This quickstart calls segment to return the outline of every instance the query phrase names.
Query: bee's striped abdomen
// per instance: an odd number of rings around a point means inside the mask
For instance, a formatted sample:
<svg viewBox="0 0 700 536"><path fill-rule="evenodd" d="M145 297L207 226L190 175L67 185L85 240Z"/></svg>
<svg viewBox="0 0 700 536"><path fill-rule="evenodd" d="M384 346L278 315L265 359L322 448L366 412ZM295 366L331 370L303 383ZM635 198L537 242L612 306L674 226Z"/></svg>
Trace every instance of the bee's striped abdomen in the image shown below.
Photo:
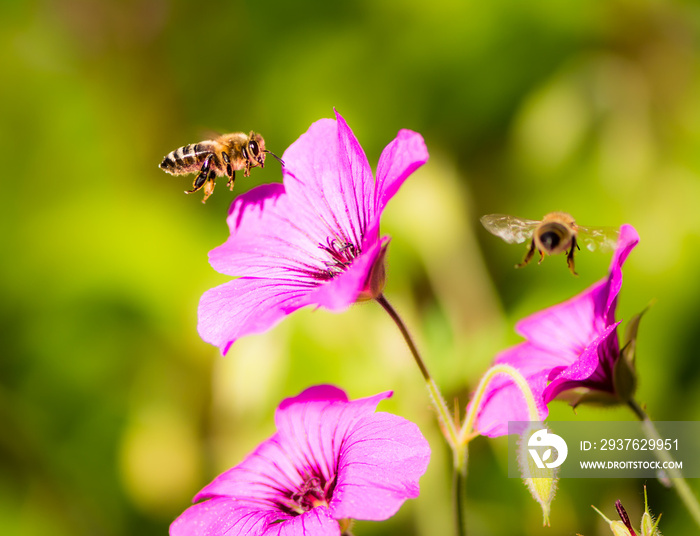
<svg viewBox="0 0 700 536"><path fill-rule="evenodd" d="M186 174L198 171L206 158L213 150L212 143L208 141L204 141L193 145L191 144L181 147L170 153L164 158L160 165L161 169L172 174Z"/></svg>

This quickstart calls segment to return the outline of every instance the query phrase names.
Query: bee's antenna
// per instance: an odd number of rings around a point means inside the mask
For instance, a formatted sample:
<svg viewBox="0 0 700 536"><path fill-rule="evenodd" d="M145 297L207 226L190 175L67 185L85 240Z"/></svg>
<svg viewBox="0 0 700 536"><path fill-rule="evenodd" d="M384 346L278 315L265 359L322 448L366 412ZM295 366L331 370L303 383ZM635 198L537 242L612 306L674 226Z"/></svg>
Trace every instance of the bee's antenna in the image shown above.
<svg viewBox="0 0 700 536"><path fill-rule="evenodd" d="M280 162L280 163L283 167L285 165L283 160L279 157L270 151L265 149L264 152L269 154L271 155Z"/></svg>

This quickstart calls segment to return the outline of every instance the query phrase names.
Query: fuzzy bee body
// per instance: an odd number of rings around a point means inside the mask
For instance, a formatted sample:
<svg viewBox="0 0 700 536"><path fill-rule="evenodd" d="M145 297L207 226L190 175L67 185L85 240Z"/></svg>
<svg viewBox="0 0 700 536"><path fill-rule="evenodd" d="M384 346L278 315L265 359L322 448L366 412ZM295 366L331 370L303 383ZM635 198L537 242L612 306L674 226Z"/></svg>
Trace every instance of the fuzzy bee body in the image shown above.
<svg viewBox="0 0 700 536"><path fill-rule="evenodd" d="M251 131L248 135L242 132L232 133L223 135L213 140L206 140L193 144L188 144L173 151L165 156L159 167L168 173L178 175L197 173L192 189L185 192L192 193L204 188L203 203L211 195L214 189L216 177L227 176L229 189L233 190L235 179L235 171L244 169L244 177L249 176L251 167L264 167L265 155L269 153L279 160L274 154L265 149L265 143L261 135Z"/></svg>

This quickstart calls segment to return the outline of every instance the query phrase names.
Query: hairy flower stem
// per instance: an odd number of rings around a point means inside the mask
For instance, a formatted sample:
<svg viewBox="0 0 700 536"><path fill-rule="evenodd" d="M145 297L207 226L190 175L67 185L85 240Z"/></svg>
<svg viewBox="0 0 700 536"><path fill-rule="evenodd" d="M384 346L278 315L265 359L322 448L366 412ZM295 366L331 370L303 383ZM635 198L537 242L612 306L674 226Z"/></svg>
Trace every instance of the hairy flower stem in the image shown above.
<svg viewBox="0 0 700 536"><path fill-rule="evenodd" d="M675 489L690 514L697 525L700 526L700 504L697 498L679 471L675 469L666 469L671 484ZM661 439L659 434L653 422L637 402L630 398L627 403L628 405L642 423L643 428L649 438L654 440ZM671 466L675 465L675 461L668 451L661 449L655 449L654 452L660 462L673 462Z"/></svg>
<svg viewBox="0 0 700 536"><path fill-rule="evenodd" d="M442 431L453 453L453 495L457 536L466 536L463 507L465 491L467 453L466 446L459 446L458 440L457 426L435 382L429 372L404 322L382 293L375 299L390 316L399 329L425 380L433 405L437 412Z"/></svg>

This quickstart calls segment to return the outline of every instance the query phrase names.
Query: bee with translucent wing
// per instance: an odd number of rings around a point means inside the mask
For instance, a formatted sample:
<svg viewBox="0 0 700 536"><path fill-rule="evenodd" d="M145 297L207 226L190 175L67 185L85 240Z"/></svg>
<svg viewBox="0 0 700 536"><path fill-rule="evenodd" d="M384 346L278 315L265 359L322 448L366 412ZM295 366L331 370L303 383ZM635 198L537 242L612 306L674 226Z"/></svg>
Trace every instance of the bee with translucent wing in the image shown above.
<svg viewBox="0 0 700 536"><path fill-rule="evenodd" d="M244 170L244 177L249 176L251 167L264 167L265 158L266 154L270 154L284 165L281 159L271 152L265 149L265 142L261 135L252 131L247 135L242 132L233 133L222 135L213 140L205 140L195 144L189 144L172 151L164 158L159 167L168 173L178 175L197 173L191 190L185 192L189 194L204 188L203 204L213 192L215 184L215 178L219 176L228 176L227 186L233 191L236 170Z"/></svg>
<svg viewBox="0 0 700 536"><path fill-rule="evenodd" d="M501 238L508 243L520 243L531 240L529 249L523 260L516 268L522 267L528 264L532 258L536 249L540 254L540 264L546 255L553 255L567 252L567 263L572 273L577 276L574 264L574 249L580 249L579 244L583 244L588 250L611 250L615 248L619 234L619 230L611 227L585 227L577 225L574 219L570 214L562 212L554 212L546 214L541 221L523 219L508 215L498 214L491 214L483 216L480 221L489 232Z"/></svg>

